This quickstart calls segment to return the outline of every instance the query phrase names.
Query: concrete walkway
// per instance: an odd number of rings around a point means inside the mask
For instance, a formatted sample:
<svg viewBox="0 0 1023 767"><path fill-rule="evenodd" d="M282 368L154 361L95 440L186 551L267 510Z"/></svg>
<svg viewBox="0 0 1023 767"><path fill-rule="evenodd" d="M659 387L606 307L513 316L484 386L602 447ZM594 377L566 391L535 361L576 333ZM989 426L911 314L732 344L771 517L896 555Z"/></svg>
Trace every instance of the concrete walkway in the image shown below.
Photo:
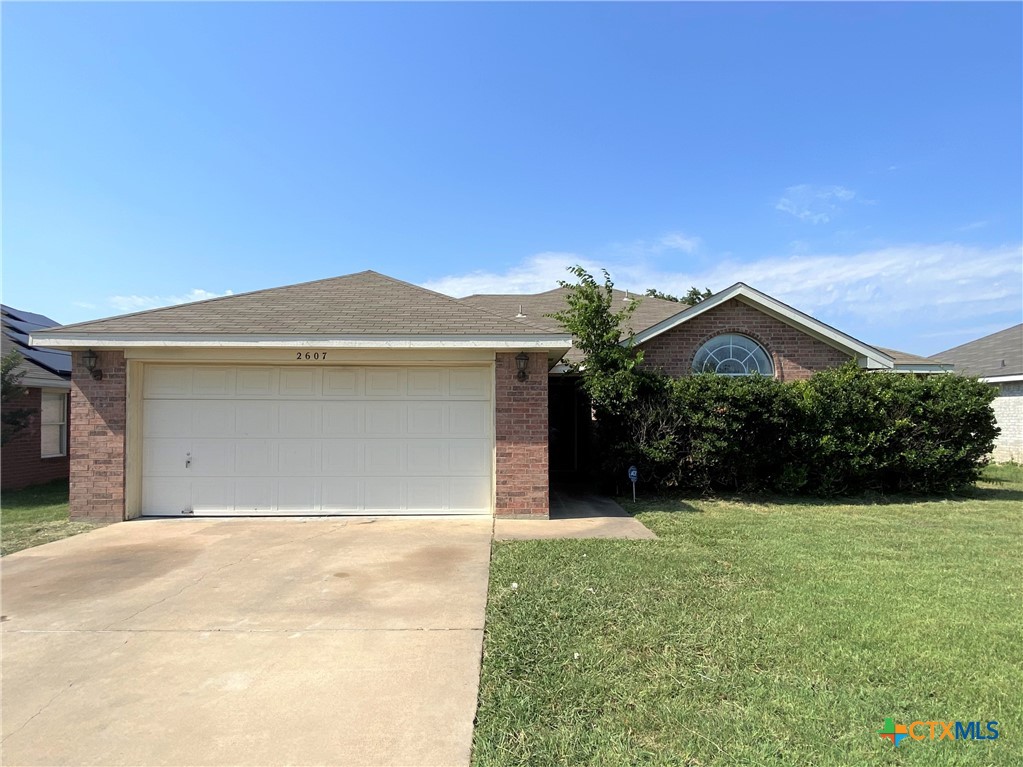
<svg viewBox="0 0 1023 767"><path fill-rule="evenodd" d="M551 492L551 518L547 520L495 520L494 533L495 540L524 540L537 539L582 538L655 539L656 535L609 498L574 488L553 488Z"/></svg>
<svg viewBox="0 0 1023 767"><path fill-rule="evenodd" d="M2 764L19 765L468 765L479 676L492 521L480 518L417 520L300 519L152 520L123 523L14 554L1 560L3 593L2 644Z"/></svg>

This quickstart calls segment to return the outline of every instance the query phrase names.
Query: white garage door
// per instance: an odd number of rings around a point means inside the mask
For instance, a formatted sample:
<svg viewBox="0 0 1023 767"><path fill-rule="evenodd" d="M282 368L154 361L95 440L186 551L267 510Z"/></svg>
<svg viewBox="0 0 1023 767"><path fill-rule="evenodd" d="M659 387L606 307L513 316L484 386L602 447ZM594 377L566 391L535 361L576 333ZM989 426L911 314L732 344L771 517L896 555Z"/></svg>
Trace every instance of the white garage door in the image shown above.
<svg viewBox="0 0 1023 767"><path fill-rule="evenodd" d="M481 513L491 512L492 418L490 369L479 367L236 367L147 365L144 373L142 514L147 515L215 514L219 515Z"/></svg>

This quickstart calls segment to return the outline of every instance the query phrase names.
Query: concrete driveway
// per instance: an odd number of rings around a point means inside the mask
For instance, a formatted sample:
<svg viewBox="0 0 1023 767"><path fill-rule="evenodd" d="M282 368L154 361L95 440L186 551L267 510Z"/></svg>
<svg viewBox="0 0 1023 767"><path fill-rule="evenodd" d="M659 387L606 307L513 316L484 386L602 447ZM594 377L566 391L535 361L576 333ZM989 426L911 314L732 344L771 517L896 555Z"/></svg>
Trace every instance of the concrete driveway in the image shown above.
<svg viewBox="0 0 1023 767"><path fill-rule="evenodd" d="M469 761L482 643L492 521L480 518L415 520L302 519L152 520L122 523L3 558L2 764L16 765L466 765Z"/></svg>

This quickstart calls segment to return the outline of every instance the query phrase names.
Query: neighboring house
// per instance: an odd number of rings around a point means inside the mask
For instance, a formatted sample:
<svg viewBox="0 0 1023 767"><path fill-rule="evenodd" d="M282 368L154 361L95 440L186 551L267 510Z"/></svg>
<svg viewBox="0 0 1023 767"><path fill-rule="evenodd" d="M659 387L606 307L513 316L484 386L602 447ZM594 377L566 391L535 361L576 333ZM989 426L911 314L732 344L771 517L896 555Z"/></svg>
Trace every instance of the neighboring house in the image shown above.
<svg viewBox="0 0 1023 767"><path fill-rule="evenodd" d="M933 360L954 366L954 372L974 376L998 389L992 405L1001 432L996 441L992 456L995 461L1023 463L1023 323L934 355Z"/></svg>
<svg viewBox="0 0 1023 767"><path fill-rule="evenodd" d="M475 296L458 300L366 270L351 275L132 314L33 333L34 344L73 351L71 516L121 520L143 515L240 514L492 514L504 517L547 517L550 469L570 472L583 462L589 409L565 360L578 360L570 335L544 314L564 308L563 289L532 296ZM649 364L679 375L697 368L731 374L757 371L790 381L851 360L868 369L931 373L942 365L904 358L865 344L741 283L693 306L644 297L634 317L636 338Z"/></svg>
<svg viewBox="0 0 1023 767"><path fill-rule="evenodd" d="M35 331L56 326L56 322L44 316L4 306L0 307L2 323L2 355L17 349L24 359L17 371L24 373L20 383L28 391L22 398L4 405L4 410L30 410L27 425L0 449L0 488L16 489L69 476L68 440L69 436L69 397L71 373L71 355L66 352L30 346L29 335Z"/></svg>

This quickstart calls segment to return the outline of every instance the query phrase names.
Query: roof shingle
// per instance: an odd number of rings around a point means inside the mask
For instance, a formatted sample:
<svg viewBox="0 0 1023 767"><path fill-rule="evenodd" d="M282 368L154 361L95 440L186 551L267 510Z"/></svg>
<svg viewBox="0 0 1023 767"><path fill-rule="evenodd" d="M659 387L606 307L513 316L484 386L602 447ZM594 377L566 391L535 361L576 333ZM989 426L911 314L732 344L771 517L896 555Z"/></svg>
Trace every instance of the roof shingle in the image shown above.
<svg viewBox="0 0 1023 767"><path fill-rule="evenodd" d="M981 377L991 377L1023 374L1023 323L1017 325L933 355L931 360L953 364L956 372Z"/></svg>
<svg viewBox="0 0 1023 767"><path fill-rule="evenodd" d="M65 326L46 333L55 338L89 333L98 335L147 334L179 334L216 336L228 334L287 336L530 336L564 332L534 322L506 317L429 290L370 271L354 274L168 307Z"/></svg>

